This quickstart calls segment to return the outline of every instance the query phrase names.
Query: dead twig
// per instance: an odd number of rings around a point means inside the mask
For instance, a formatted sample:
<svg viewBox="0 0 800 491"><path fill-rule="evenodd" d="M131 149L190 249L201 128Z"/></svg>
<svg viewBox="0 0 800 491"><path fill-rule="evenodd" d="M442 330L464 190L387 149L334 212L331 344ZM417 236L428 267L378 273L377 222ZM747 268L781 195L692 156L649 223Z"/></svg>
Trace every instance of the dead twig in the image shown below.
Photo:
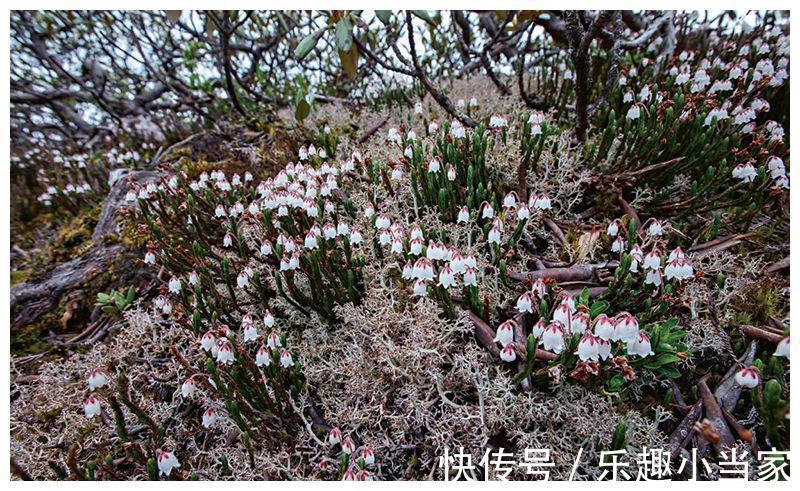
<svg viewBox="0 0 800 491"><path fill-rule="evenodd" d="M389 119L389 115L387 114L376 122L376 123L366 130L366 132L359 137L356 141L357 144L362 144L365 142L386 124Z"/></svg>
<svg viewBox="0 0 800 491"><path fill-rule="evenodd" d="M581 264L568 267L547 268L535 271L522 273L510 272L508 274L509 278L515 281L522 282L532 282L538 279L542 279L551 278L558 282L585 281L592 279L596 271L604 269L612 269L618 266L618 261L610 261L605 263L591 264Z"/></svg>
<svg viewBox="0 0 800 491"><path fill-rule="evenodd" d="M566 247L567 243L565 236L563 232L557 224L552 220L548 218L544 218L544 224L559 241L562 247Z"/></svg>
<svg viewBox="0 0 800 491"><path fill-rule="evenodd" d="M735 376L741 366L748 366L753 363L758 345L757 341L752 341L743 355L732 365L718 384L714 394L717 400L723 409L730 411L735 407L741 394L742 388L735 380Z"/></svg>
<svg viewBox="0 0 800 491"><path fill-rule="evenodd" d="M415 44L411 10L406 12L406 25L408 37L409 49L416 75L422 85L438 104L449 114L458 120L467 127L473 128L477 126L477 122L470 117L457 111L448 97L435 87L420 64Z"/></svg>
<svg viewBox="0 0 800 491"><path fill-rule="evenodd" d="M637 231L640 231L642 227L642 223L635 209L620 195L618 198L618 202L624 214L630 218L628 219L634 220L636 224Z"/></svg>
<svg viewBox="0 0 800 491"><path fill-rule="evenodd" d="M749 237L755 234L751 233L747 233L745 234L738 234L731 236L727 236L719 237L710 241L704 243L691 246L688 250L688 252L702 252L720 245L731 241L735 241Z"/></svg>
<svg viewBox="0 0 800 491"><path fill-rule="evenodd" d="M790 267L790 256L786 256L786 257L774 263L765 269L766 272L771 273L779 271Z"/></svg>
<svg viewBox="0 0 800 491"><path fill-rule="evenodd" d="M694 425L699 419L702 413L702 401L697 401L692 407L678 426L670 436L669 443L670 452L673 459L682 451L691 439Z"/></svg>
<svg viewBox="0 0 800 491"><path fill-rule="evenodd" d="M734 444L734 440L720 407L716 399L710 390L707 384L708 374L699 380L697 384L700 397L702 401L706 418L712 427L707 429L716 433L715 438L709 438L705 432L701 432L704 438L713 445L718 455L720 455L732 448Z"/></svg>
<svg viewBox="0 0 800 491"><path fill-rule="evenodd" d="M776 333L763 328L749 325L741 325L739 328L743 335L750 338L774 343L778 343L783 340L785 336Z"/></svg>

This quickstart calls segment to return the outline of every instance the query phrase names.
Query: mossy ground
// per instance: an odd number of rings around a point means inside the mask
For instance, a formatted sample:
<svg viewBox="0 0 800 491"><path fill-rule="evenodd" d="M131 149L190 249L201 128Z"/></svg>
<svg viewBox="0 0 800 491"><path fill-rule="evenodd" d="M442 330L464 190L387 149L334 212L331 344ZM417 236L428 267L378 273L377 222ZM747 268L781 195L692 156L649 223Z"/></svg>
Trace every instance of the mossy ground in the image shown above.
<svg viewBox="0 0 800 491"><path fill-rule="evenodd" d="M733 305L734 312L733 323L740 325L764 325L769 324L770 317L780 316L785 309L784 305L785 300L780 292L780 287L776 281L766 279L760 283L748 285L742 290L740 295Z"/></svg>
<svg viewBox="0 0 800 491"><path fill-rule="evenodd" d="M94 304L97 293L119 287L121 274L130 268L132 255L137 255L146 243L146 239L136 232L136 223L126 218L120 218L120 235L108 234L103 238L103 245L118 243L123 245L128 252L117 256L106 269L95 271L84 283L78 294L78 308L69 322L64 324L62 320L70 292L63 294L59 300L56 308L44 314L34 323L16 328L11 328L11 352L15 355L20 355L40 353L53 348L53 344L47 340L51 333L56 335L81 331L85 326ZM78 257L97 245L91 238L103 206L101 202L76 216L67 220L51 234L52 240L39 239L40 244L26 264L22 265L21 269L11 269L11 285L40 279L58 265ZM37 220L55 219L52 214L38 216Z"/></svg>

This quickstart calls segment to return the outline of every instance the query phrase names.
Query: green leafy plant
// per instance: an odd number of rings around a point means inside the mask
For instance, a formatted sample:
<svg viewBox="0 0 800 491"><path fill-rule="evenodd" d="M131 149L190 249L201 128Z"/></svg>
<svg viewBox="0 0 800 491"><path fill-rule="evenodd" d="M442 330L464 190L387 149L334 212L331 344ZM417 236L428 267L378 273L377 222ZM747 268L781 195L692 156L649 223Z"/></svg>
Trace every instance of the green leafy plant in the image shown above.
<svg viewBox="0 0 800 491"><path fill-rule="evenodd" d="M122 291L115 291L108 293L103 293L101 292L97 294L96 306L100 307L102 311L113 315L119 318L121 318L124 312L130 309L134 303L136 291L135 286L130 286L124 294Z"/></svg>

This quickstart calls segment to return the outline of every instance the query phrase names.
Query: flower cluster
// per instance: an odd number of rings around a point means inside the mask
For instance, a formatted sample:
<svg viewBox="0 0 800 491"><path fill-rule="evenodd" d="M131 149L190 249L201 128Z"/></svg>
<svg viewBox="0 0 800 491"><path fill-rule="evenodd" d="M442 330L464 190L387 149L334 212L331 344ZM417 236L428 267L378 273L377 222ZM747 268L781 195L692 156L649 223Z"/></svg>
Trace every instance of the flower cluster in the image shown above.
<svg viewBox="0 0 800 491"><path fill-rule="evenodd" d="M646 55L623 63L617 83L603 103L605 109L596 113L595 126L603 129L599 143L590 145L589 157L599 169L637 173L636 187L660 188L676 179L687 179L690 186L676 186L673 192L658 196L656 205L669 214L677 214L692 207L731 207L740 211L731 214L732 220L745 224L750 217L749 208L762 206L770 195L780 199L780 193L767 193L773 189L786 189L790 183L785 170L778 162L787 155L782 122L767 118L774 113L769 102L784 88L788 75L788 36L780 26L759 30L747 30L741 37L721 35L717 32L709 32L707 42L719 43L721 50L713 57L701 56L701 52L690 46L675 56L652 59ZM602 88L598 83L593 89L599 94ZM670 165L651 165L661 161Z"/></svg>
<svg viewBox="0 0 800 491"><path fill-rule="evenodd" d="M339 428L334 427L329 430L325 442L328 446L328 450L334 453L334 457L324 456L319 464L320 470L325 472L332 468L338 471L339 479L345 481L372 481L373 477L371 470L375 465L375 453L371 447L365 445L358 448L351 436L343 436Z"/></svg>

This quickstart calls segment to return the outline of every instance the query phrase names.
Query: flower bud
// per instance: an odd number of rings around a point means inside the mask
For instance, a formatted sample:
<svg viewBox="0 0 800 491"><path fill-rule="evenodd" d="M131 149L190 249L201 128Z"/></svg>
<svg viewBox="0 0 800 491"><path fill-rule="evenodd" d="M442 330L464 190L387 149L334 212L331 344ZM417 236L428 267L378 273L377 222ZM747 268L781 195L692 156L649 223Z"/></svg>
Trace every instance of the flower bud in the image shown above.
<svg viewBox="0 0 800 491"><path fill-rule="evenodd" d="M509 363L515 361L517 356L515 351L511 345L507 345L501 350L500 355L501 360Z"/></svg>
<svg viewBox="0 0 800 491"><path fill-rule="evenodd" d="M427 297L427 285L425 280L416 280L413 286L413 296Z"/></svg>
<svg viewBox="0 0 800 491"><path fill-rule="evenodd" d="M329 432L327 440L330 445L335 445L341 442L342 438L342 432L337 428L332 428Z"/></svg>
<svg viewBox="0 0 800 491"><path fill-rule="evenodd" d="M647 334L643 332L639 332L637 336L632 339L634 340L627 341L627 353L632 356L637 355L643 357L649 356L654 354L652 350L651 343Z"/></svg>
<svg viewBox="0 0 800 491"><path fill-rule="evenodd" d="M510 320L503 323L498 327L494 341L499 342L502 346L506 346L514 341L514 334L513 330L514 326L514 322Z"/></svg>
<svg viewBox="0 0 800 491"><path fill-rule="evenodd" d="M373 465L375 461L375 457L374 452L372 449L367 447L362 450L361 455L361 456L364 460L364 465L369 466Z"/></svg>
<svg viewBox="0 0 800 491"><path fill-rule="evenodd" d="M465 286L477 286L477 276L474 269L468 266L464 274L463 280Z"/></svg>
<svg viewBox="0 0 800 491"><path fill-rule="evenodd" d="M202 416L202 426L205 428L209 428L214 425L218 418L216 411L212 408L208 408Z"/></svg>
<svg viewBox="0 0 800 491"><path fill-rule="evenodd" d="M283 368L287 368L294 365L294 362L291 354L287 349L282 349L280 353L280 363Z"/></svg>
<svg viewBox="0 0 800 491"><path fill-rule="evenodd" d="M457 223L467 223L469 220L469 212L466 206L463 206L459 211L457 218Z"/></svg>
<svg viewBox="0 0 800 491"><path fill-rule="evenodd" d="M594 325L594 332L596 336L603 340L610 340L614 335L615 323L604 314L599 314L595 320Z"/></svg>
<svg viewBox="0 0 800 491"><path fill-rule="evenodd" d="M516 306L518 312L522 313L526 312L529 313L533 313L532 306L532 301L530 293L525 292L518 298Z"/></svg>
<svg viewBox="0 0 800 491"><path fill-rule="evenodd" d="M440 272L439 277L439 285L445 288L449 288L455 286L456 284L455 276L451 269L449 265L445 265Z"/></svg>
<svg viewBox="0 0 800 491"><path fill-rule="evenodd" d="M737 384L743 387L750 388L754 388L758 386L760 382L760 376L759 369L754 366L749 366L751 367L744 368L736 373L735 380Z"/></svg>
<svg viewBox="0 0 800 491"><path fill-rule="evenodd" d="M561 353L565 347L564 334L564 329L559 322L554 322L549 324L543 333L541 341L545 350L552 351L557 354Z"/></svg>
<svg viewBox="0 0 800 491"><path fill-rule="evenodd" d="M90 419L96 416L101 414L101 407L99 402L93 395L89 395L89 397L85 400L83 405L84 413L87 419Z"/></svg>
<svg viewBox="0 0 800 491"><path fill-rule="evenodd" d="M168 286L170 292L176 294L180 292L181 288L181 283L179 279L175 276L173 275L169 281Z"/></svg>
<svg viewBox="0 0 800 491"><path fill-rule="evenodd" d="M343 439L341 443L341 447L343 452L347 454L352 454L355 450L355 445L352 439L348 436Z"/></svg>
<svg viewBox="0 0 800 491"><path fill-rule="evenodd" d="M87 383L90 391L93 391L98 388L105 386L109 381L108 377L106 375L102 370L98 369L94 369L88 373L87 379Z"/></svg>
<svg viewBox="0 0 800 491"><path fill-rule="evenodd" d="M217 352L216 359L218 363L227 364L232 364L235 359L233 349L230 344L226 341L220 341L218 344L218 348Z"/></svg>
<svg viewBox="0 0 800 491"><path fill-rule="evenodd" d="M597 360L599 357L599 350L600 346L598 341L593 334L587 332L587 333L583 335L579 343L578 348L576 353L582 361L593 360Z"/></svg>
<svg viewBox="0 0 800 491"><path fill-rule="evenodd" d="M778 357L786 357L788 360L790 356L790 337L787 336L780 341L777 346L773 356Z"/></svg>
<svg viewBox="0 0 800 491"><path fill-rule="evenodd" d="M157 452L157 463L160 473L169 476L173 469L181 467L180 463L173 453L164 451L158 448Z"/></svg>
<svg viewBox="0 0 800 491"><path fill-rule="evenodd" d="M281 339L277 332L271 331L267 338L267 344L269 348L274 349L282 347Z"/></svg>
<svg viewBox="0 0 800 491"><path fill-rule="evenodd" d="M547 286L545 282L540 277L532 284L532 294L538 298L543 299L547 294Z"/></svg>

